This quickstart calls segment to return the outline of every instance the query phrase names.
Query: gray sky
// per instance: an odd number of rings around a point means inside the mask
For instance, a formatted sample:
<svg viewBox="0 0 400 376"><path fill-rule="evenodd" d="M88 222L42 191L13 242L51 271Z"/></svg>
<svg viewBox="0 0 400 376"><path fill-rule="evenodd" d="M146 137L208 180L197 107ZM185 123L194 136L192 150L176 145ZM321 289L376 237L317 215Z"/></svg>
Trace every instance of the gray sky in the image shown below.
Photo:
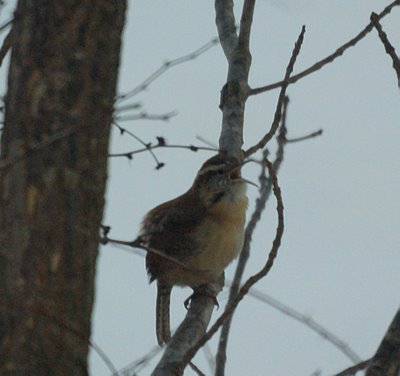
<svg viewBox="0 0 400 376"><path fill-rule="evenodd" d="M289 87L290 105L288 117L289 138L301 136L321 128L325 131L322 137L286 146L285 159L279 174L285 208L286 225L283 243L272 271L257 287L329 328L364 359L373 355L399 304L400 229L400 160L399 156L400 124L399 88L391 62L374 29L365 39L332 64ZM249 85L255 87L278 81L282 78L295 41L304 23L307 29L303 47L295 67L296 73L329 54L364 28L372 11L380 12L390 0L305 0L259 1L256 5L251 42L253 60ZM240 306L234 318L227 355L227 375L307 376L319 368L323 375L330 375L351 365L350 361L332 345L304 326L248 296ZM221 49L218 45L193 61L170 69L145 91L126 103L140 102L148 113L162 113L177 110L179 114L168 122L142 120L121 124L147 142L155 140L155 136L164 136L170 144L200 144L197 134L217 145L220 128L219 92L225 82L227 65ZM155 344L155 285L148 285L142 257L109 245L101 249L98 264L96 303L93 324L93 339L109 357L118 369L148 352ZM121 93L134 88L165 61L190 53L216 36L213 1L130 1L124 38L119 86ZM157 157L167 165L157 172L149 153L140 154L131 161L121 158L111 159L110 166L105 224L112 226L111 237L130 240L136 237L141 218L151 208L184 192L191 184L197 170L210 153L168 149L156 151ZM252 145L270 128L278 92L272 91L247 100L245 125L245 147ZM257 271L265 262L276 227L275 202L271 200L254 236L247 276ZM400 10L399 6L381 22L390 39L400 52ZM172 326L176 327L185 315L183 301L190 293L189 289L174 288L172 302ZM111 152L126 152L142 147L134 139L113 132ZM91 352L91 375L104 376L111 374L97 354ZM194 361L207 375L211 373L201 350ZM248 165L243 174L249 179L257 181L258 167ZM250 202L254 201L258 190L248 187ZM149 375L153 363L139 375ZM232 278L234 267L226 271L227 278ZM237 17L243 3L237 1L236 12ZM213 340L210 345L215 352L217 342ZM225 291L219 300L224 303Z"/></svg>

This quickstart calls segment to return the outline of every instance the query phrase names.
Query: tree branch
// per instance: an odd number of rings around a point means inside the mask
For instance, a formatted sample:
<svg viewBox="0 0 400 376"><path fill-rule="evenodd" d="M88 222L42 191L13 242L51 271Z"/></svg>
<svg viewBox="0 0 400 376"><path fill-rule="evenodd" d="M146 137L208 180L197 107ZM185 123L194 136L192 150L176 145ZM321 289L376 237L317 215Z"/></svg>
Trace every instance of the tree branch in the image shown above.
<svg viewBox="0 0 400 376"><path fill-rule="evenodd" d="M179 65L188 61L193 60L199 56L207 51L218 43L218 38L214 38L199 48L192 52L188 54L172 60L168 60L163 63L159 68L150 75L141 83L136 87L126 93L118 95L116 99L117 102L121 103L121 102L133 97L139 93L147 89L151 83L152 83L169 69L177 65Z"/></svg>
<svg viewBox="0 0 400 376"><path fill-rule="evenodd" d="M289 80L288 84L292 84L303 78L308 75L317 71L326 65L332 62L339 57L343 55L346 50L354 46L368 34L373 28L373 24L371 21L363 30L350 40L334 51L334 52L323 59L317 62L308 68L301 72L292 76ZM256 95L268 91L276 89L280 87L284 84L284 81L280 81L278 82L261 87L253 89L251 89L249 95ZM377 19L379 20L389 14L394 7L400 5L400 0L396 0L390 4L378 15Z"/></svg>
<svg viewBox="0 0 400 376"><path fill-rule="evenodd" d="M160 361L153 372L151 376L173 376L183 374L184 369L191 359L187 361L183 360L187 351L198 343L203 337L206 330L212 314L215 302L215 297L223 289L223 278L211 283L199 287L205 290L196 294L197 288L190 303L190 307L184 320L175 332L164 353Z"/></svg>
<svg viewBox="0 0 400 376"><path fill-rule="evenodd" d="M246 0L243 5L242 16L240 26L239 37L238 42L240 46L244 49L249 50L249 46L251 27L253 19L254 10L255 4L255 0Z"/></svg>
<svg viewBox="0 0 400 376"><path fill-rule="evenodd" d="M0 49L0 67L2 64L4 59L11 47L14 33L14 27L12 26L8 33L3 41L3 43ZM2 29L8 26L13 23L14 20L10 20L4 25L3 25L1 29Z"/></svg>
<svg viewBox="0 0 400 376"><path fill-rule="evenodd" d="M245 232L244 242L242 250L240 254L233 282L230 288L229 296L227 306L230 305L238 294L245 267L250 255L250 246L253 233L264 209L272 189L271 179L268 179L265 174L266 164L262 162L262 169L259 178L260 185L259 196L256 201L255 209L247 226ZM233 314L224 322L222 327L216 359L216 375L223 376L225 371L226 355L226 351ZM286 129L286 122L287 106L290 100L286 97L284 103L281 130L278 138L278 148L273 166L277 173L283 160ZM266 159L266 150L265 157Z"/></svg>
<svg viewBox="0 0 400 376"><path fill-rule="evenodd" d="M383 30L381 25L380 25L378 16L376 13L372 13L370 18L373 25L376 29L378 33L379 37L383 44L385 48L386 53L391 57L392 61L393 67L396 73L398 81L398 85L400 88L400 62L399 58L396 53L394 48L388 39L387 35L386 34Z"/></svg>
<svg viewBox="0 0 400 376"><path fill-rule="evenodd" d="M400 369L400 308L395 315L377 351L368 366L365 376L398 376Z"/></svg>
<svg viewBox="0 0 400 376"><path fill-rule="evenodd" d="M278 128L281 118L282 108L285 98L286 94L286 90L289 83L290 76L299 53L303 42L305 31L305 26L303 26L300 34L296 42L290 59L286 70L282 86L279 95L274 117L273 122L270 129L258 143L251 147L245 152L245 156L247 157L261 149L266 145L268 141L272 139Z"/></svg>
<svg viewBox="0 0 400 376"><path fill-rule="evenodd" d="M245 104L250 88L248 84L248 76L251 63L251 56L249 50L249 42L252 18L254 7L254 0L246 0L243 6L243 12L241 21L240 40L240 44L236 33L235 22L233 11L233 2L230 0L215 0L216 17L216 21L221 43L228 61L228 67L227 82L221 92L220 107L223 113L222 124L222 128L219 141L219 148L231 155L242 158L241 148L243 144L243 124Z"/></svg>
<svg viewBox="0 0 400 376"><path fill-rule="evenodd" d="M284 314L294 319L303 324L312 330L325 339L333 345L346 356L354 363L358 363L361 362L361 358L342 340L329 330L320 324L310 317L297 311L274 298L262 292L255 289L251 289L248 294L253 297L265 303L279 311Z"/></svg>
<svg viewBox="0 0 400 376"><path fill-rule="evenodd" d="M216 0L215 3L216 19L216 23L218 31L219 37L220 42L226 57L229 61L231 56L233 52L236 48L238 42L238 38L236 32L235 19L233 9L233 0Z"/></svg>
<svg viewBox="0 0 400 376"><path fill-rule="evenodd" d="M368 365L370 361L370 359L361 362L344 370L339 373L338 373L333 376L350 376L354 375L359 371L365 369Z"/></svg>

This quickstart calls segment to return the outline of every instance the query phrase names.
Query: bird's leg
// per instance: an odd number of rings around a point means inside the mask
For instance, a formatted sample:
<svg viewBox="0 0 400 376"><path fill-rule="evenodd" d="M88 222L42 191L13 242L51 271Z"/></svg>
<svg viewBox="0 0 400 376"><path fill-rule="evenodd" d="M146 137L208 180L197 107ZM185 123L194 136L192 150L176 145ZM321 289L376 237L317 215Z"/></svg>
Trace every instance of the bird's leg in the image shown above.
<svg viewBox="0 0 400 376"><path fill-rule="evenodd" d="M219 308L219 304L217 299L217 295L219 291L217 292L215 291L215 287L210 287L210 284L204 284L193 288L193 293L184 301L184 305L187 310L189 309L191 301L194 297L199 296L204 296L212 298L214 300L214 304ZM224 273L223 273L212 283L216 283L221 284L222 287L224 284Z"/></svg>

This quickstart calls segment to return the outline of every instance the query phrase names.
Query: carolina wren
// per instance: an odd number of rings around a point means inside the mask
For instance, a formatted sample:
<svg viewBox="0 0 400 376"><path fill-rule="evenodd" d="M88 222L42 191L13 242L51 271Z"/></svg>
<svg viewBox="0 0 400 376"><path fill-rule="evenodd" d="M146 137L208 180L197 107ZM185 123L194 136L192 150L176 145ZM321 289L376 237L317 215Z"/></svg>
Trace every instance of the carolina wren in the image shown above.
<svg viewBox="0 0 400 376"><path fill-rule="evenodd" d="M146 266L151 282L157 279L156 324L157 341L161 345L170 341L169 307L171 290L174 285L187 286L194 288L206 283L213 281L221 275L227 266L238 254L242 247L244 235L245 214L248 203L246 192L246 180L240 176L240 164L236 158L227 156L220 153L206 161L198 172L193 184L187 192L176 198L160 205L149 211L144 218L139 236L141 242L148 250L146 258Z"/></svg>

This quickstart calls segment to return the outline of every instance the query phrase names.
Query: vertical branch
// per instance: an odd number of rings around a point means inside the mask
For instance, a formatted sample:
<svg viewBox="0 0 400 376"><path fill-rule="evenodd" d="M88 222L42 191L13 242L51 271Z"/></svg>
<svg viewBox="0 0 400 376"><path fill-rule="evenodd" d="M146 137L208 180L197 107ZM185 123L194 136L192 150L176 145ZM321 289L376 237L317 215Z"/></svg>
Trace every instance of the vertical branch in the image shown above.
<svg viewBox="0 0 400 376"><path fill-rule="evenodd" d="M276 132L278 128L280 122L281 116L281 108L284 102L286 94L286 90L289 83L291 74L293 70L295 63L300 51L304 38L305 30L305 26L303 25L301 32L296 42L290 59L286 69L284 78L279 95L278 100L277 106L275 112L273 121L269 131L268 131L258 143L251 147L245 152L245 156L247 157L259 150L263 148L272 138Z"/></svg>
<svg viewBox="0 0 400 376"><path fill-rule="evenodd" d="M390 42L387 36L379 22L379 17L376 13L372 13L370 18L372 23L376 29L381 40L385 48L386 53L390 56L392 60L392 64L397 76L398 81L398 85L400 88L400 60L396 53L395 49Z"/></svg>
<svg viewBox="0 0 400 376"><path fill-rule="evenodd" d="M191 360L185 361L185 356L188 350L194 346L203 336L206 330L212 314L215 302L215 296L222 290L223 284L223 278L213 283L206 284L207 293L195 294L191 300L190 307L184 320L177 329L167 347L161 359L152 373L152 376L169 376L182 375L184 369Z"/></svg>
<svg viewBox="0 0 400 376"><path fill-rule="evenodd" d="M272 181L265 176L266 168L265 160L266 156L266 150L263 165L259 178L260 185L259 196L256 201L256 206L254 211L246 228L244 244L239 258L233 282L229 294L227 305L231 304L237 295L240 287L241 282L248 259L250 255L250 246L253 233L264 209L272 189ZM226 351L231 323L234 315L230 315L224 323L222 327L216 359L216 375L222 376L224 375L226 359ZM273 165L275 172L278 172L284 156L284 146L286 142L286 120L287 108L289 101L288 97L285 97L282 113L282 122L280 132L277 138L278 142L278 147Z"/></svg>
<svg viewBox="0 0 400 376"><path fill-rule="evenodd" d="M239 43L240 47L246 50L249 50L249 45L251 28L253 17L255 4L255 0L246 0L244 3L243 8L239 36Z"/></svg>
<svg viewBox="0 0 400 376"><path fill-rule="evenodd" d="M232 0L215 0L216 22L220 41L228 62L228 69L227 82L222 90L220 106L223 114L222 127L219 143L220 150L242 159L243 129L243 124L245 103L248 96L249 88L247 81L251 62L251 56L248 48L255 0L246 0L244 4L240 30L240 44L236 31ZM215 301L215 299L195 294L191 300L190 308L184 320L179 327L176 333L168 345L164 355L154 370L153 375L181 375L190 360L186 355L189 349L194 349L203 336L211 316ZM202 287L210 291L215 295L221 290L223 285L223 281L217 281ZM198 346L192 355L198 351Z"/></svg>
<svg viewBox="0 0 400 376"><path fill-rule="evenodd" d="M249 41L255 2L255 0L247 0L244 2L240 28L240 33L238 38L234 26L234 19L232 7L232 2L227 0L216 0L215 3L217 28L218 28L219 35L228 63L228 67L227 82L223 88L221 94L220 108L223 114L221 135L219 141L220 150L226 151L227 153L242 158L241 151L243 143L243 124L245 105L250 89L248 83L248 78L251 61L251 57L249 49Z"/></svg>
<svg viewBox="0 0 400 376"><path fill-rule="evenodd" d="M216 24L219 36L220 42L226 57L229 60L232 53L236 47L237 43L237 36L236 32L235 19L233 9L233 0L215 0Z"/></svg>
<svg viewBox="0 0 400 376"><path fill-rule="evenodd" d="M13 32L13 26L11 26L11 28L8 32L6 36L0 49L0 68L2 64L5 57L10 49L12 44Z"/></svg>

